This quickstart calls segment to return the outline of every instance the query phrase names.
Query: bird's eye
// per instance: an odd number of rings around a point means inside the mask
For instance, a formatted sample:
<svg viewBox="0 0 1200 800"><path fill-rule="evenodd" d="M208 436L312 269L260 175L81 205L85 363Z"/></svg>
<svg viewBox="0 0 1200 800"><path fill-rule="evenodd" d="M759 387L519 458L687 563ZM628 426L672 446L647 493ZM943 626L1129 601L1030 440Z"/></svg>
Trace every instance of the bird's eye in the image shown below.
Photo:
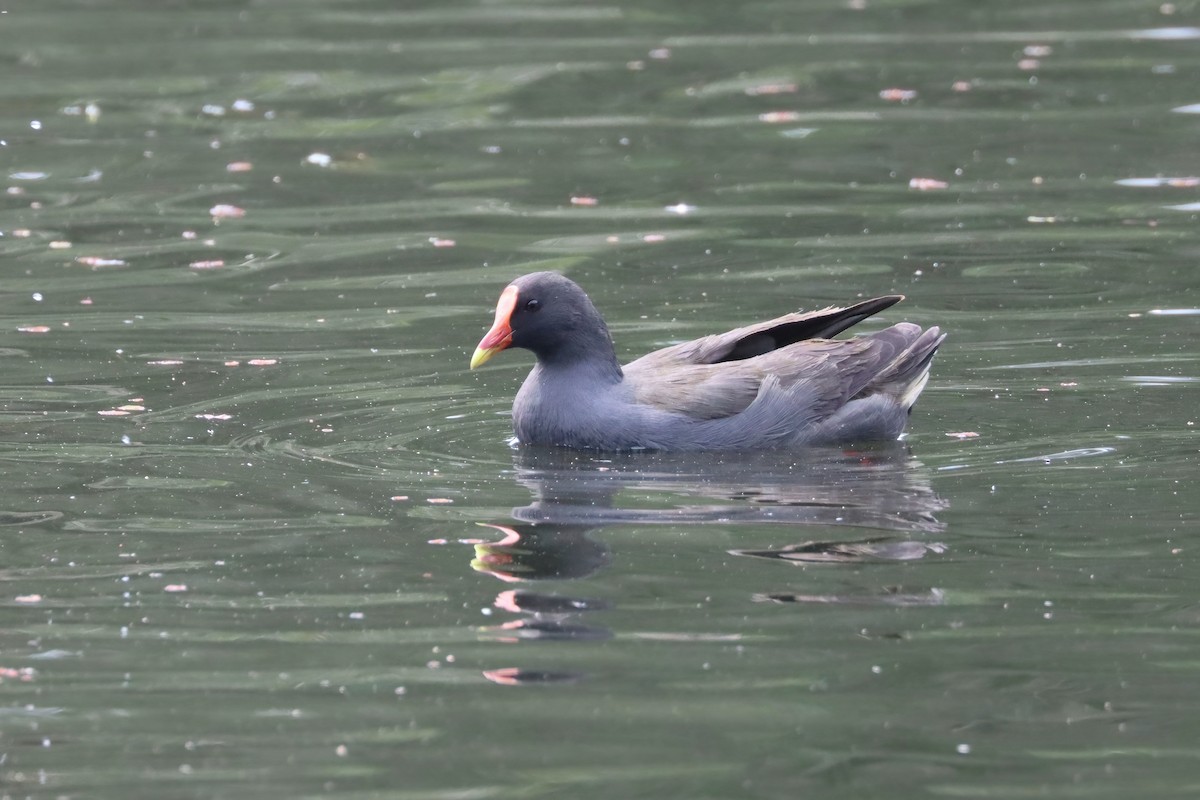
<svg viewBox="0 0 1200 800"><path fill-rule="evenodd" d="M529 312L535 312L539 310L541 306L541 302L537 298L531 299L526 302L524 308Z"/></svg>

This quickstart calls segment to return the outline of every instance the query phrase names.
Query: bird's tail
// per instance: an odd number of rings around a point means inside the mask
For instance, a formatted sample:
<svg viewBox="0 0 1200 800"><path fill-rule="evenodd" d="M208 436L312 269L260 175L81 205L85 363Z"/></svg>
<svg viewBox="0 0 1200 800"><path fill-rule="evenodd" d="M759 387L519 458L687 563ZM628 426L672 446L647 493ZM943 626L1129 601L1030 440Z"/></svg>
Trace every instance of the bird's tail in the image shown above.
<svg viewBox="0 0 1200 800"><path fill-rule="evenodd" d="M892 397L901 408L910 410L928 381L931 362L945 336L936 325L922 332L918 326L909 323L902 323L873 335L896 341L898 353L859 394L863 395L882 394Z"/></svg>

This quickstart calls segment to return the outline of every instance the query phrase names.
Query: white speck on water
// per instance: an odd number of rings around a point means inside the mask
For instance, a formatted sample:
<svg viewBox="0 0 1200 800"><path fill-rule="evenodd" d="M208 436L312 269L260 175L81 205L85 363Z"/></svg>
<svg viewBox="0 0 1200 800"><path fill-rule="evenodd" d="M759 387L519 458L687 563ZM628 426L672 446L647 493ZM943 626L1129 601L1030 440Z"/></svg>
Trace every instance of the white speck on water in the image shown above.
<svg viewBox="0 0 1200 800"><path fill-rule="evenodd" d="M1150 309L1147 313L1153 316L1183 316L1200 315L1200 308L1169 308L1167 309ZM1199 211L1200 209L1200 204L1197 204Z"/></svg>
<svg viewBox="0 0 1200 800"><path fill-rule="evenodd" d="M1194 27L1167 27L1163 28L1155 28L1129 31L1129 38L1134 39L1167 41L1200 39L1200 28Z"/></svg>

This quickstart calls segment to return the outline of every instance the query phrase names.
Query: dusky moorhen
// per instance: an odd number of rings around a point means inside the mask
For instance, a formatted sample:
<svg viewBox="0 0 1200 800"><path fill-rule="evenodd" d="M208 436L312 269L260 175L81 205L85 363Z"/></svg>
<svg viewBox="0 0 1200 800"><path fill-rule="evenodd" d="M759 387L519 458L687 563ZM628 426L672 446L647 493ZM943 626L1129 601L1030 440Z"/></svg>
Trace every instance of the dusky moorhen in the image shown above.
<svg viewBox="0 0 1200 800"><path fill-rule="evenodd" d="M899 294L870 299L845 308L832 307L785 316L656 350L623 366L619 365L606 323L579 285L556 272L537 272L516 279L501 292L493 325L476 347L470 365L473 370L507 347L532 350L537 362L517 394L513 406L513 429L520 443L606 450L652 449L677 451L759 449L890 440L900 436L912 407L928 379L930 363L944 336L936 326L924 331L913 323L899 323L874 333L836 341L829 338L903 299Z"/></svg>

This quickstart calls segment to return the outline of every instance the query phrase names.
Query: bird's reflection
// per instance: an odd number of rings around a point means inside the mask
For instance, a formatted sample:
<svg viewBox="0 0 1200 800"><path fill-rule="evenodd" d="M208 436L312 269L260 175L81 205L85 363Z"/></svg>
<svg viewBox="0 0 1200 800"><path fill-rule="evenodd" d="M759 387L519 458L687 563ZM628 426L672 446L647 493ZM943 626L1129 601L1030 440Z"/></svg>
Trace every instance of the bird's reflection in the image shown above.
<svg viewBox="0 0 1200 800"><path fill-rule="evenodd" d="M936 516L947 504L932 491L929 471L901 443L865 450L819 450L733 454L585 453L560 450L521 449L514 456L515 478L533 494L530 504L512 509L512 520L486 525L503 534L497 542L476 544L472 568L524 588L501 592L493 605L518 617L486 631L503 642L528 639L593 640L610 636L590 615L609 606L604 600L534 590L538 581L581 579L609 565L610 553L593 532L606 526L661 524L779 525L809 532L830 526L869 529L868 534L823 540L784 534L790 538L777 547L729 551L735 555L792 563L837 563L918 559L944 548L921 534L939 533L944 527ZM843 602L839 599L766 593L753 599L777 602ZM891 602L902 603L908 595L892 596ZM922 594L914 602L933 602Z"/></svg>
<svg viewBox="0 0 1200 800"><path fill-rule="evenodd" d="M900 442L869 450L811 449L799 452L774 451L728 454L669 454L663 453L585 454L556 450L521 449L515 457L516 480L530 489L535 497L529 505L513 509L512 517L520 523L594 528L617 524L679 524L712 523L734 524L847 525L902 532L939 532L944 526L934 517L946 504L931 491L928 469L911 457ZM662 497L673 493L706 502L677 502L663 508Z"/></svg>

